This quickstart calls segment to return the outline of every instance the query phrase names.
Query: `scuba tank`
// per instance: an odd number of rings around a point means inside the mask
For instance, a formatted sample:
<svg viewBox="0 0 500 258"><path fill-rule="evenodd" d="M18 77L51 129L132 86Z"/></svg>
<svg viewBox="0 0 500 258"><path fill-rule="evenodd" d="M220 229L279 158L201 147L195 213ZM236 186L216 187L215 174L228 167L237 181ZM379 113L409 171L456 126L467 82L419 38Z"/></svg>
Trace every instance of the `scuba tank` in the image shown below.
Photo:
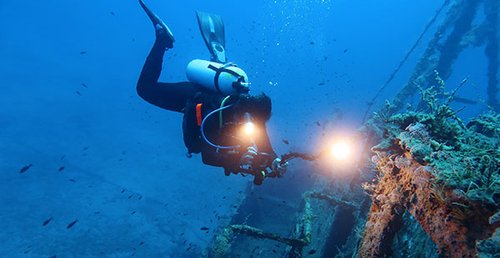
<svg viewBox="0 0 500 258"><path fill-rule="evenodd" d="M234 94L249 93L248 82L248 78L245 72L234 64L227 62L225 47L225 33L223 20L220 16L198 11L197 16L199 28L208 49L211 55L211 61L196 59L190 62L187 66L186 72L188 80L193 83L197 84L208 90L213 91L225 96Z"/></svg>
<svg viewBox="0 0 500 258"><path fill-rule="evenodd" d="M248 93L249 90L248 85L248 77L242 69L231 63L223 64L204 60L196 59L187 64L186 74L189 81L197 84L206 89L217 92L223 95L228 95L240 93Z"/></svg>

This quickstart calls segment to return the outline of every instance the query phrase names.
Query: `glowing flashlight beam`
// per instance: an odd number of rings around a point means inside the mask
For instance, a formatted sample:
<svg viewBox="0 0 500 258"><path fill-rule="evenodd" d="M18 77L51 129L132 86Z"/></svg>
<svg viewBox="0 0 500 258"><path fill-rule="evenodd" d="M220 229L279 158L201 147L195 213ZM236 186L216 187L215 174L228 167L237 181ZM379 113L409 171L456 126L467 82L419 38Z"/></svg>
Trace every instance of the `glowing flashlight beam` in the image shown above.
<svg viewBox="0 0 500 258"><path fill-rule="evenodd" d="M330 152L333 158L340 161L345 161L351 157L352 150L350 145L345 141L338 141L340 142L335 142L331 148Z"/></svg>
<svg viewBox="0 0 500 258"><path fill-rule="evenodd" d="M255 130L255 126L254 123L250 122L248 122L244 124L243 128L243 132L247 135L249 136L254 135L256 128Z"/></svg>

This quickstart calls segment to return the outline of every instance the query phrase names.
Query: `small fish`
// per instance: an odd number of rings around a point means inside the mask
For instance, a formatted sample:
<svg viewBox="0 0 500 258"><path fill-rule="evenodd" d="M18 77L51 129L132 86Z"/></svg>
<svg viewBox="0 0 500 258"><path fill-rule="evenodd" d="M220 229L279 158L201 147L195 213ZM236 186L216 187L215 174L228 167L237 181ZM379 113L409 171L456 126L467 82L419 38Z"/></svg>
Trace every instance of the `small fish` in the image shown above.
<svg viewBox="0 0 500 258"><path fill-rule="evenodd" d="M52 217L49 218L43 222L42 226L46 226L52 219Z"/></svg>
<svg viewBox="0 0 500 258"><path fill-rule="evenodd" d="M76 182L76 180L74 179L69 179L70 182Z"/></svg>
<svg viewBox="0 0 500 258"><path fill-rule="evenodd" d="M317 126L321 126L321 123L318 121L315 122Z"/></svg>
<svg viewBox="0 0 500 258"><path fill-rule="evenodd" d="M318 83L318 87L319 86L325 85L325 82L322 82Z"/></svg>
<svg viewBox="0 0 500 258"><path fill-rule="evenodd" d="M89 149L88 145L87 147L85 147L81 150L85 151Z"/></svg>
<svg viewBox="0 0 500 258"><path fill-rule="evenodd" d="M83 55L87 53L87 51L80 51L80 55Z"/></svg>
<svg viewBox="0 0 500 258"><path fill-rule="evenodd" d="M289 143L289 141L285 139L282 139L283 143L288 145Z"/></svg>
<svg viewBox="0 0 500 258"><path fill-rule="evenodd" d="M76 91L76 94L80 96L82 96L82 94L78 91Z"/></svg>
<svg viewBox="0 0 500 258"><path fill-rule="evenodd" d="M209 228L207 227L201 227L200 230L205 231L209 230Z"/></svg>
<svg viewBox="0 0 500 258"><path fill-rule="evenodd" d="M311 44L309 45L314 45L316 43L313 41L308 42Z"/></svg>
<svg viewBox="0 0 500 258"><path fill-rule="evenodd" d="M128 199L130 199L134 196L132 195L130 195L129 194Z"/></svg>
<svg viewBox="0 0 500 258"><path fill-rule="evenodd" d="M348 49L344 49L343 53L347 53L348 51Z"/></svg>
<svg viewBox="0 0 500 258"><path fill-rule="evenodd" d="M122 189L121 193L124 193L125 191L125 189Z"/></svg>
<svg viewBox="0 0 500 258"><path fill-rule="evenodd" d="M145 244L144 243L144 241L142 241L138 244L141 245Z"/></svg>
<svg viewBox="0 0 500 258"><path fill-rule="evenodd" d="M86 83L81 83L81 86L85 87L83 88L88 88L88 85L84 84Z"/></svg>
<svg viewBox="0 0 500 258"><path fill-rule="evenodd" d="M115 13L112 11L109 13L113 16L115 16Z"/></svg>
<svg viewBox="0 0 500 258"><path fill-rule="evenodd" d="M136 211L132 211L131 214L132 215L136 213Z"/></svg>
<svg viewBox="0 0 500 258"><path fill-rule="evenodd" d="M51 256L48 258L57 258L57 256L55 255Z"/></svg>
<svg viewBox="0 0 500 258"><path fill-rule="evenodd" d="M57 170L60 172L64 170L65 168L66 167L62 166Z"/></svg>
<svg viewBox="0 0 500 258"><path fill-rule="evenodd" d="M311 250L307 253L311 255L316 253L316 250L314 249Z"/></svg>
<svg viewBox="0 0 500 258"><path fill-rule="evenodd" d="M76 219L67 225L67 229L69 229L73 227L78 221L78 219Z"/></svg>
<svg viewBox="0 0 500 258"><path fill-rule="evenodd" d="M32 164L28 164L30 165L27 165L21 168L19 172L20 173L24 173L32 167Z"/></svg>

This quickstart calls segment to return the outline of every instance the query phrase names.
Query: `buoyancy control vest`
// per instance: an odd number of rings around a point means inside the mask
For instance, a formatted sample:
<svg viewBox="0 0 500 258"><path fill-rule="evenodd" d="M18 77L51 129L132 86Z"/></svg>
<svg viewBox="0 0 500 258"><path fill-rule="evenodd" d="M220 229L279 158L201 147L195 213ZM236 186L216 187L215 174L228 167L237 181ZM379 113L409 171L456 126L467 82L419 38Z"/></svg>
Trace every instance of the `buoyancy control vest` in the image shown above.
<svg viewBox="0 0 500 258"><path fill-rule="evenodd" d="M183 137L185 145L188 150L188 153L199 153L202 151L202 147L204 143L200 130L202 121L208 113L218 108L223 98L218 95L218 94L206 92L199 92L192 99L187 100L186 106L184 110L183 123Z"/></svg>

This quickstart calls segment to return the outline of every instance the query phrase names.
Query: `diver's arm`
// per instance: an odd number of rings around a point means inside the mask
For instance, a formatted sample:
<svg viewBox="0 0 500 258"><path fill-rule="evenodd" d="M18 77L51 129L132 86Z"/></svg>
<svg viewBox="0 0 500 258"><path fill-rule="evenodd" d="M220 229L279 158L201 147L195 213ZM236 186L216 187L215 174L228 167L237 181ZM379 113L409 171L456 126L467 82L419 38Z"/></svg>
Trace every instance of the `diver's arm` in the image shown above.
<svg viewBox="0 0 500 258"><path fill-rule="evenodd" d="M284 161L282 161L280 157L277 156L277 155L272 148L269 138L267 134L267 130L265 130L265 125L264 127L263 136L261 137L261 141L259 142L260 146L259 152L263 152L269 154L270 158L265 160L268 162L266 162L265 167L270 168L270 173L266 176L275 177L279 177L283 176L286 172L287 170L288 162Z"/></svg>

